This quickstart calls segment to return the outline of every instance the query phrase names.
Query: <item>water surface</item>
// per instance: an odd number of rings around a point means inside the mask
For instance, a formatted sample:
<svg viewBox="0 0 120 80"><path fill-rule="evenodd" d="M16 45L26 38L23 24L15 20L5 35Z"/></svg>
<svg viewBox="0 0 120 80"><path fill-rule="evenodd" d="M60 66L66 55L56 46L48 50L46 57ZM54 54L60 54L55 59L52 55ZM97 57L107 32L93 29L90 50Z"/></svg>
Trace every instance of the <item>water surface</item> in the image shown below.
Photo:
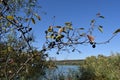
<svg viewBox="0 0 120 80"><path fill-rule="evenodd" d="M39 80L59 80L59 77L67 77L68 75L72 75L79 71L79 66L77 65L57 65L57 68L47 69L46 71L46 75L45 76L38 79Z"/></svg>

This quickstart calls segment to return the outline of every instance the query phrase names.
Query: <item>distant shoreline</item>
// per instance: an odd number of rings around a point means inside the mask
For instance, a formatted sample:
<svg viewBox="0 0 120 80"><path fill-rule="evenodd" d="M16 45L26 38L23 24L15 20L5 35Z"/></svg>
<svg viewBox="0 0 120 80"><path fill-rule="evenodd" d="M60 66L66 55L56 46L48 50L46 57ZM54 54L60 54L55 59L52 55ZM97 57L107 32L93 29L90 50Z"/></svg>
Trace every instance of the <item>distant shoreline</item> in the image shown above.
<svg viewBox="0 0 120 80"><path fill-rule="evenodd" d="M58 65L82 65L82 64L84 60L59 60L54 62Z"/></svg>

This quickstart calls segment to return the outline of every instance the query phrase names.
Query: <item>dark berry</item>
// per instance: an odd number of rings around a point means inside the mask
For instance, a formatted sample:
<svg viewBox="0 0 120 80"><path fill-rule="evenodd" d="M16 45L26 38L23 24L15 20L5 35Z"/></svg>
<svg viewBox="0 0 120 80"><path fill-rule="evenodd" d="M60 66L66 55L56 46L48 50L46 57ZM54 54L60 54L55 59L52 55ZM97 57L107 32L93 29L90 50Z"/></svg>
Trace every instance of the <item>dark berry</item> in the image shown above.
<svg viewBox="0 0 120 80"><path fill-rule="evenodd" d="M94 48L97 46L93 45L91 46Z"/></svg>

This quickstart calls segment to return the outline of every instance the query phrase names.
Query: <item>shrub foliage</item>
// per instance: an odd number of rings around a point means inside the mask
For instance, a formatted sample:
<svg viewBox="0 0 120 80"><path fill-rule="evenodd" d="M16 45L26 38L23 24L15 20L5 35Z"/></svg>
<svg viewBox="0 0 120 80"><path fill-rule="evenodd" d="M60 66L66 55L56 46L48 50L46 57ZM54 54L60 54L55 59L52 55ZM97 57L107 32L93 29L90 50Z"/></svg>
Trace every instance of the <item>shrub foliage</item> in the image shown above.
<svg viewBox="0 0 120 80"><path fill-rule="evenodd" d="M86 58L81 69L81 74L82 72L81 79L79 80L119 80L120 78L120 54L118 53L119 54L108 56L110 57L106 57L102 55L98 55L97 57L93 56L89 57Z"/></svg>

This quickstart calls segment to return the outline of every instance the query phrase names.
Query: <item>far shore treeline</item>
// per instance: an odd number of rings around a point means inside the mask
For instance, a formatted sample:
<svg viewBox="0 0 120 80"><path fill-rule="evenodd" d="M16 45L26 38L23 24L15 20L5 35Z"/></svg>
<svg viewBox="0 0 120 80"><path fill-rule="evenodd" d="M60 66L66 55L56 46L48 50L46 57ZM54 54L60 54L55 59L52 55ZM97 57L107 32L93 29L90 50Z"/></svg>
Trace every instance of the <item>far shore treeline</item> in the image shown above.
<svg viewBox="0 0 120 80"><path fill-rule="evenodd" d="M82 65L82 64L84 60L82 59L80 60L58 60L54 62L58 65Z"/></svg>

